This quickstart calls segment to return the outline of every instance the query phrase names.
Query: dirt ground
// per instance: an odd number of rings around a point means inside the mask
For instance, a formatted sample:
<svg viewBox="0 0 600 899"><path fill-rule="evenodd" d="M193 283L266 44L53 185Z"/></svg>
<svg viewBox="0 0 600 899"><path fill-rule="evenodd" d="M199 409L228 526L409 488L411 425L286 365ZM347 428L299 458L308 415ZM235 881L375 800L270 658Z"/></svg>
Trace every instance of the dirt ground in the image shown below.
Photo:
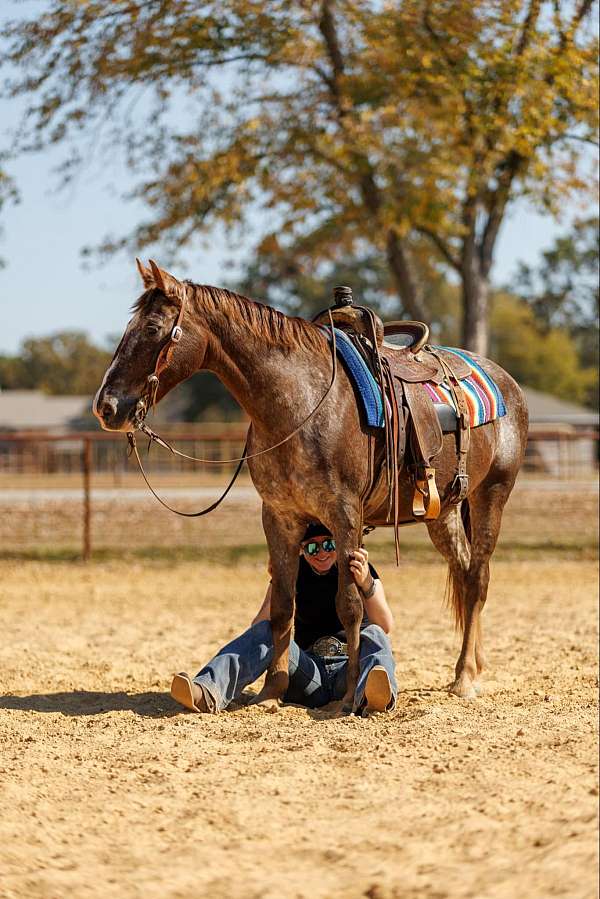
<svg viewBox="0 0 600 899"><path fill-rule="evenodd" d="M489 662L485 694L475 702L460 701L444 692L457 654L457 639L441 606L446 569L438 562L379 567L398 623L394 637L400 693L397 711L364 719L331 720L321 713L286 706L273 714L259 708L240 708L214 717L180 712L167 695L172 673L183 668L193 672L218 646L247 625L265 590L264 564L212 565L131 560L100 563L0 562L3 640L0 654L0 896L4 899L142 899L337 897L387 899L594 897L597 889L597 567L595 561L538 558L496 561L485 616Z"/></svg>

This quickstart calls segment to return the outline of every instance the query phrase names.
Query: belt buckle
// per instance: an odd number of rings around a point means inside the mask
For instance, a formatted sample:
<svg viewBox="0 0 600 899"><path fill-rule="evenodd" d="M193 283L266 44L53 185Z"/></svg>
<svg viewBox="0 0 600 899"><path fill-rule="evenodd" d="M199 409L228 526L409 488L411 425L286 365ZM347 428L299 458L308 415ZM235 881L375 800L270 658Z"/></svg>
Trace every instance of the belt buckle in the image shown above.
<svg viewBox="0 0 600 899"><path fill-rule="evenodd" d="M324 636L315 641L312 647L312 652L322 657L334 657L344 654L342 643L338 638L331 636Z"/></svg>

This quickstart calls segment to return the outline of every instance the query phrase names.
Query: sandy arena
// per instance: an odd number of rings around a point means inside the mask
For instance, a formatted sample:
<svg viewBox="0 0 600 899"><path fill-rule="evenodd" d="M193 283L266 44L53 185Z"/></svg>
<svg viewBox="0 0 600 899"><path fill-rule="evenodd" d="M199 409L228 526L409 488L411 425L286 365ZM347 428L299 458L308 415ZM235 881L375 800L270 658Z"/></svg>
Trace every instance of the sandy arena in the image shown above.
<svg viewBox="0 0 600 899"><path fill-rule="evenodd" d="M181 712L167 696L172 672L185 668L192 672L221 644L247 625L265 590L264 564L212 565L131 561L90 564L1 561L3 624L0 682L0 893L1 899L142 899L221 897L363 897L385 899L594 897L597 889L597 565L593 562L545 558L495 562L485 616L489 662L485 695L472 704L444 693L457 653L457 639L441 606L446 570L441 562L380 567L397 621L395 644L400 695L396 712L367 719L328 720L322 713L286 706L275 713L244 707L215 717Z"/></svg>

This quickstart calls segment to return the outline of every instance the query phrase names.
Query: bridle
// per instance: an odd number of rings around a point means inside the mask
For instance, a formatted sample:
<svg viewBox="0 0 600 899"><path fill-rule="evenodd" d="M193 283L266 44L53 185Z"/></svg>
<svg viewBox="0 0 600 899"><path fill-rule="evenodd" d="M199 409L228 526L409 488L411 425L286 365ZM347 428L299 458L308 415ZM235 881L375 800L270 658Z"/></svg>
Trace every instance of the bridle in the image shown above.
<svg viewBox="0 0 600 899"><path fill-rule="evenodd" d="M174 325L166 342L161 348L156 361L154 370L146 379L147 386L146 391L137 402L135 413L135 419L136 427L143 423L146 415L156 404L156 398L160 382L160 375L168 366L175 347L180 341L183 335L182 323L187 303L187 293L186 284L182 283L183 289L180 293L180 304L178 314Z"/></svg>
<svg viewBox="0 0 600 899"><path fill-rule="evenodd" d="M138 450L134 431L126 432L130 448L130 455L134 454L141 473L147 486L158 502L170 511L183 517L200 517L214 510L225 498L231 489L246 461L266 454L283 445L299 433L306 423L311 419L324 403L333 388L337 374L337 358L335 330L331 311L327 309L331 334L332 376L326 391L314 408L291 433L275 444L263 450L247 455L248 437L245 443L242 455L236 458L223 460L205 459L188 455L177 450L152 430L145 422L146 415L155 406L162 373L168 368L173 351L184 335L182 323L187 303L187 292L188 282L183 282L180 297L180 306L176 321L166 342L161 348L157 358L154 370L146 379L147 387L137 403L134 415L135 430L139 430L149 438L149 447L153 441L180 458L211 465L225 465L238 463L235 472L221 496L209 506L197 512L182 512L173 508L158 495L150 483L143 466Z"/></svg>

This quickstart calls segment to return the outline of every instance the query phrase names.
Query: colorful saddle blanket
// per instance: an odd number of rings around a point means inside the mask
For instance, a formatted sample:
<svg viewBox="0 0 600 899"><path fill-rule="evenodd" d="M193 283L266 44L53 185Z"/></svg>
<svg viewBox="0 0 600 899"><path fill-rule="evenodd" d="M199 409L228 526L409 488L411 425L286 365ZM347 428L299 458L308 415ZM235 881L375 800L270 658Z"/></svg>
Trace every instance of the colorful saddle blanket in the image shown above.
<svg viewBox="0 0 600 899"><path fill-rule="evenodd" d="M506 408L501 391L495 382L474 359L471 355L462 350L449 347L440 347L466 361L472 370L471 374L460 381L470 413L471 428L482 425L506 414ZM450 390L443 385L439 385L431 382L425 382L424 386L435 404L446 404L454 408L454 403Z"/></svg>
<svg viewBox="0 0 600 899"><path fill-rule="evenodd" d="M472 428L484 424L506 414L506 409L501 391L493 380L471 356L462 350L446 347L439 347L464 359L472 369L472 373L461 381L470 413ZM380 389L359 352L344 332L335 328L337 352L359 395L366 423L369 427L384 427L384 413ZM443 386L430 382L426 382L422 385L428 392L435 404L445 404L454 408L454 404L450 391Z"/></svg>

